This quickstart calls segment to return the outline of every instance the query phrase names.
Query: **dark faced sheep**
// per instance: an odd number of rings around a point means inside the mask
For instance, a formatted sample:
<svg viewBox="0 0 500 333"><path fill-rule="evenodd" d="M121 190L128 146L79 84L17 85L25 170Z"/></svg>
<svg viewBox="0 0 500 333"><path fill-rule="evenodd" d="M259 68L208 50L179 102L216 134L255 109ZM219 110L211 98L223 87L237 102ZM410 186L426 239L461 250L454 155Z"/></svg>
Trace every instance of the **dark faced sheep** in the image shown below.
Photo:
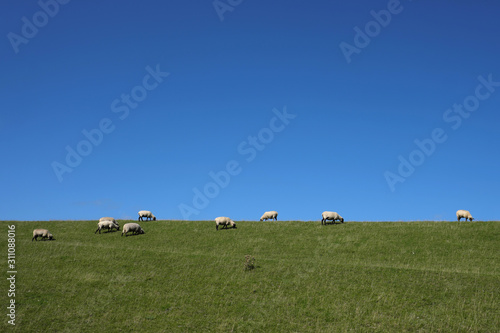
<svg viewBox="0 0 500 333"><path fill-rule="evenodd" d="M339 222L344 223L344 219L337 213L335 212L326 211L322 213L322 219L321 224L325 224L326 226L327 220L331 220L333 224L336 220L341 221Z"/></svg>
<svg viewBox="0 0 500 333"><path fill-rule="evenodd" d="M218 217L215 219L216 225L216 230L218 230L220 225L221 227L222 225L222 229L227 229L228 227L237 228L235 222L233 221L228 217Z"/></svg>
<svg viewBox="0 0 500 333"><path fill-rule="evenodd" d="M143 234L145 233L144 231L139 224L135 223L128 223L124 225L123 228L121 236L122 236L125 234L127 237L127 233L130 232L135 235L139 234Z"/></svg>
<svg viewBox="0 0 500 333"><path fill-rule="evenodd" d="M118 224L110 220L106 220L98 222L98 226L96 231L95 232L95 233L99 232L100 235L102 229L107 229L109 233L112 229L117 229L119 232L119 228L120 228Z"/></svg>
<svg viewBox="0 0 500 333"><path fill-rule="evenodd" d="M154 221L156 220L156 217L151 213L153 212L149 211L142 210L138 212L139 217L138 220L139 221L143 221L143 218L146 218L146 220L151 219Z"/></svg>
<svg viewBox="0 0 500 333"><path fill-rule="evenodd" d="M32 242L33 240L37 241L37 238L41 236L42 240L48 239L49 240L54 240L53 235L46 229L36 229L33 231L33 235Z"/></svg>
<svg viewBox="0 0 500 333"><path fill-rule="evenodd" d="M473 221L474 219L471 215L469 211L465 210L459 210L456 212L457 220L459 221L462 219L460 218L465 218L465 221L470 220L468 221Z"/></svg>
<svg viewBox="0 0 500 333"><path fill-rule="evenodd" d="M260 221L265 221L269 219L272 220L276 220L277 222L277 218L278 214L277 211L267 211L261 216Z"/></svg>

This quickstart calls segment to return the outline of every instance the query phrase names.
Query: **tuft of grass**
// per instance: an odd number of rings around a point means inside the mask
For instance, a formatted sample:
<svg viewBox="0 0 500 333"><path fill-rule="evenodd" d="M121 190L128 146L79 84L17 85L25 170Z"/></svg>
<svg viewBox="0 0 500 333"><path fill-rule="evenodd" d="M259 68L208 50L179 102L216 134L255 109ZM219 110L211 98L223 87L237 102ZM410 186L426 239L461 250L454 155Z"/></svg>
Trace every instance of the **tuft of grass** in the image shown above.
<svg viewBox="0 0 500 333"><path fill-rule="evenodd" d="M253 256L249 255L245 255L244 267L244 271L249 271L255 269L255 259Z"/></svg>
<svg viewBox="0 0 500 333"><path fill-rule="evenodd" d="M53 221L17 222L1 221L0 226L4 236L0 238L0 248L7 249L7 225L16 224L16 326L8 325L6 313L8 282L5 278L0 299L5 306L0 332L95 332L99 331L144 332L249 332L336 332L340 331L385 332L497 332L500 324L500 223L496 222L362 222L338 224L328 228L321 227L320 222L290 222L270 223L238 222L238 228L230 232L216 232L212 221L160 221L140 223L146 233L135 237L121 237L119 232L95 234L96 221ZM34 228L48 228L57 240L49 242L30 242ZM241 269L242 259L249 254L258 259L259 269L254 269L251 274Z"/></svg>

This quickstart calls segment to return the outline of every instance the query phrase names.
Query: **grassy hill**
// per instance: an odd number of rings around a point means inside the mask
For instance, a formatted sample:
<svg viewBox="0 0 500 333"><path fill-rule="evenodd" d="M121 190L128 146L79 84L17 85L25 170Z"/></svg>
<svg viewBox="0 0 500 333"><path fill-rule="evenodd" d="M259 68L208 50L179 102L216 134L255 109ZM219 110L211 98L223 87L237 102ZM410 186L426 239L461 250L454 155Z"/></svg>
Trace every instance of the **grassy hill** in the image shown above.
<svg viewBox="0 0 500 333"><path fill-rule="evenodd" d="M5 254L3 267L7 267L7 225L16 224L16 327L7 324L8 285L4 277L2 301L4 312L0 331L38 332L250 332L389 332L430 332L499 332L500 323L500 222L356 222L324 226L317 222L239 222L236 229L216 231L214 221L181 222L177 221L140 222L147 234L121 238L121 232L94 234L97 221L2 222L0 224L3 235L0 242ZM48 228L57 240L31 242L32 232L34 228ZM253 255L257 268L248 271L244 270L245 255Z"/></svg>

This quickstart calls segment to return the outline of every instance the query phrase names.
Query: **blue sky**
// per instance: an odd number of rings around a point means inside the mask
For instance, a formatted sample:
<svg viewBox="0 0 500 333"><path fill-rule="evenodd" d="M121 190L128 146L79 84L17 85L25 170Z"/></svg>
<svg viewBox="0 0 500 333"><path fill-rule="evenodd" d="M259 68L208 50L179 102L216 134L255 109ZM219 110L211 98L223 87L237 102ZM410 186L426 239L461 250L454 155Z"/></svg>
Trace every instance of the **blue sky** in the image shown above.
<svg viewBox="0 0 500 333"><path fill-rule="evenodd" d="M456 209L467 209L479 220L499 220L500 156L500 83L498 1L292 1L113 1L10 1L2 3L0 26L3 33L1 49L0 130L1 175L0 220L81 220L110 216L136 219L138 210L151 210L160 219L210 220L225 215L237 220L257 220L265 210L278 210L280 220L319 220L324 210L338 211L347 221L455 220Z"/></svg>

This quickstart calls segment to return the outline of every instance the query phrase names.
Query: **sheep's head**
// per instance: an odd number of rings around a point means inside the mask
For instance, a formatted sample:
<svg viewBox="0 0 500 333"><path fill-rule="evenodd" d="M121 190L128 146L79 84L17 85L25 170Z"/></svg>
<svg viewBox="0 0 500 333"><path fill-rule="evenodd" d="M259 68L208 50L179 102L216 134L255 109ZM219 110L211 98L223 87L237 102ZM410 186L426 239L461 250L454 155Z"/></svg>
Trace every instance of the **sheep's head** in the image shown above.
<svg viewBox="0 0 500 333"><path fill-rule="evenodd" d="M153 214L152 218L153 216L153 221L156 221L156 218Z"/></svg>
<svg viewBox="0 0 500 333"><path fill-rule="evenodd" d="M470 216L469 221L473 221L474 219L475 218L471 217Z"/></svg>
<svg viewBox="0 0 500 333"><path fill-rule="evenodd" d="M232 224L233 228L237 228L235 223L233 222Z"/></svg>
<svg viewBox="0 0 500 333"><path fill-rule="evenodd" d="M145 234L145 232L142 228L139 232L139 234Z"/></svg>
<svg viewBox="0 0 500 333"><path fill-rule="evenodd" d="M50 233L48 233L47 236L49 240L53 240L53 235Z"/></svg>
<svg viewBox="0 0 500 333"><path fill-rule="evenodd" d="M260 221L263 221L263 218L261 218Z"/></svg>
<svg viewBox="0 0 500 333"><path fill-rule="evenodd" d="M341 217L340 220L343 224L344 221L344 218Z"/></svg>

